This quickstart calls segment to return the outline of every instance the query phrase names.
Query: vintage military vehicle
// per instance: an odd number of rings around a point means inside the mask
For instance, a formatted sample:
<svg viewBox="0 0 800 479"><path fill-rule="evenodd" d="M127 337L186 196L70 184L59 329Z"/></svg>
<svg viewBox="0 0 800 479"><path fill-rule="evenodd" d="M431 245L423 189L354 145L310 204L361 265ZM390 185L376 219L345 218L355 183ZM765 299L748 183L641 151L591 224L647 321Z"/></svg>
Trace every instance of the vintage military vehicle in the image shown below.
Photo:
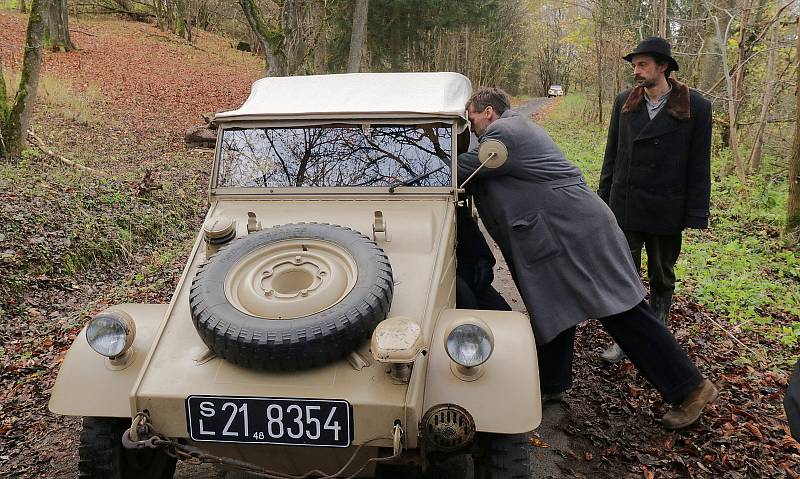
<svg viewBox="0 0 800 479"><path fill-rule="evenodd" d="M455 207L463 195L454 175L458 140L469 136L464 105L472 90L468 78L454 73L410 73L402 74L351 74L260 79L241 108L217 114L218 136L209 194L210 207L170 304L120 304L96 315L78 336L63 363L49 405L54 413L84 417L80 445L80 475L86 478L165 478L174 476L176 459L188 459L273 477L365 477L395 473L400 466L442 477L527 477L530 467L527 434L541 423L541 407L534 341L528 318L521 313L455 309ZM502 144L480 152L489 168L502 162Z"/></svg>

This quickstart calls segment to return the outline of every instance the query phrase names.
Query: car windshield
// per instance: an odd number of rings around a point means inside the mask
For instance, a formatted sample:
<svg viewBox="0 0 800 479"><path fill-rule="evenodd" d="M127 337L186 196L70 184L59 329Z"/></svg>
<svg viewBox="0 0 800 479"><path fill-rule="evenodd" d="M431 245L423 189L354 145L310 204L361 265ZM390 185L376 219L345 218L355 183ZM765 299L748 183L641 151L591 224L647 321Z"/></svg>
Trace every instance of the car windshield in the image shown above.
<svg viewBox="0 0 800 479"><path fill-rule="evenodd" d="M227 128L222 135L220 165L216 186L223 187L375 187L399 185L437 187L451 185L452 126L444 123L415 125L333 125L281 128Z"/></svg>

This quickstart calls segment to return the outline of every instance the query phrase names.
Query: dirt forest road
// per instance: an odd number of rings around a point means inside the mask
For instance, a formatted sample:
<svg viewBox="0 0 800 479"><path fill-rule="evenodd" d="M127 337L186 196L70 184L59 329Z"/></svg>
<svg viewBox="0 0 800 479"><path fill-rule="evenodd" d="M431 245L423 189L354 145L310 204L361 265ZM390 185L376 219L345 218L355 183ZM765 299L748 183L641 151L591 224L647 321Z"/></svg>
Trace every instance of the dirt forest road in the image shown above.
<svg viewBox="0 0 800 479"><path fill-rule="evenodd" d="M530 118L531 117L542 108L550 104L556 100L550 98L544 97L538 97L530 100L526 103L520 106L516 106L512 108L522 115Z"/></svg>

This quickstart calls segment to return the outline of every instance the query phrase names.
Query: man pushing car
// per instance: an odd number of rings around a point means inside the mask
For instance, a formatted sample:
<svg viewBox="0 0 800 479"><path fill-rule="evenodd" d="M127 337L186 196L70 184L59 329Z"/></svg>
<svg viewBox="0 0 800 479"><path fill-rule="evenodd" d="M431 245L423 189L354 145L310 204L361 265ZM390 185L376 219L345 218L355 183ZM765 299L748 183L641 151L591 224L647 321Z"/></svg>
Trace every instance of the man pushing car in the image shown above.
<svg viewBox="0 0 800 479"><path fill-rule="evenodd" d="M498 140L508 151L507 161L497 168L481 168L477 147L458 156L458 177L460 185L470 178L477 209L488 231L500 248L531 318L537 344L541 391L545 400L561 398L571 385L575 327L586 319L597 318L638 369L672 407L663 417L664 428L677 429L689 426L699 418L705 405L717 399L718 391L712 382L704 378L663 323L658 321L649 305L643 300L645 293L625 238L609 208L586 184L580 170L569 162L545 131L511 110L507 94L498 88L480 88L466 103L470 125L482 144L488 140Z"/></svg>

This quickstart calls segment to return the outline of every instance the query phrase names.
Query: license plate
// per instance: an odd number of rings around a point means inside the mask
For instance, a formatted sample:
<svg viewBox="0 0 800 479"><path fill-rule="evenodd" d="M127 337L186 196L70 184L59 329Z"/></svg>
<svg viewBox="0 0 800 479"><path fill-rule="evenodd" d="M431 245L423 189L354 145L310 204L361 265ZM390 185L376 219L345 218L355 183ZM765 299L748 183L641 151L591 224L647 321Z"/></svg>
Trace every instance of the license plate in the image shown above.
<svg viewBox="0 0 800 479"><path fill-rule="evenodd" d="M327 400L283 398L224 397L220 396L191 396L186 399L188 431L192 440L199 441L341 447L347 447L351 444L353 435L352 406L345 400Z"/></svg>

